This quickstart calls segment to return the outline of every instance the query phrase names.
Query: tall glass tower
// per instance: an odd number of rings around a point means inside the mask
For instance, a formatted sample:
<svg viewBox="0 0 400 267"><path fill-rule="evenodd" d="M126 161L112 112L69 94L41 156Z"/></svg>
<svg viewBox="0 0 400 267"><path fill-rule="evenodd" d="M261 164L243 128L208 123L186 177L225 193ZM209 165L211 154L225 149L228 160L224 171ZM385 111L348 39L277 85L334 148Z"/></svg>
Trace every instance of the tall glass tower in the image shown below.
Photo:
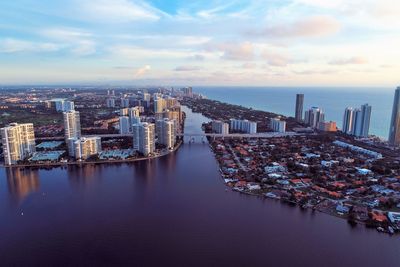
<svg viewBox="0 0 400 267"><path fill-rule="evenodd" d="M389 144L393 146L399 146L400 144L400 87L396 87L398 88L395 91L395 93L393 107L391 120L389 132Z"/></svg>

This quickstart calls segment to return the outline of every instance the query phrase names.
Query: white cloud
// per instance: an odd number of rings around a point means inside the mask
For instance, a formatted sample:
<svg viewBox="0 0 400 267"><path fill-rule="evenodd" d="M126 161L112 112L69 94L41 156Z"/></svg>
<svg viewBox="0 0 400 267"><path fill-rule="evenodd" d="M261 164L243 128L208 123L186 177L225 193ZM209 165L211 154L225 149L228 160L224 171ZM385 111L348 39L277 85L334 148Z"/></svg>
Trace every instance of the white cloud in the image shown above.
<svg viewBox="0 0 400 267"><path fill-rule="evenodd" d="M227 43L210 43L206 45L205 46L206 51L211 52L217 52L215 51L222 53L221 57L222 59L231 60L239 60L246 61L253 60L255 55L253 44L249 42L237 43L232 43L234 42L229 43L225 42Z"/></svg>
<svg viewBox="0 0 400 267"><path fill-rule="evenodd" d="M58 45L53 43L39 42L34 42L21 40L10 38L5 38L7 39L0 40L0 53L6 53L27 52L52 52L57 51L62 48Z"/></svg>
<svg viewBox="0 0 400 267"><path fill-rule="evenodd" d="M93 20L99 22L107 22L122 23L134 21L139 21L144 20L149 21L154 21L160 19L160 11L150 6L144 2L140 1L116 0L75 0L81 18L89 20Z"/></svg>
<svg viewBox="0 0 400 267"><path fill-rule="evenodd" d="M176 71L197 71L201 69L201 67L197 66L189 66L185 65L187 66L179 66L174 69Z"/></svg>
<svg viewBox="0 0 400 267"><path fill-rule="evenodd" d="M357 65L362 64L366 64L368 63L368 59L364 57L350 57L352 58L343 59L339 59L330 61L329 64L332 65L348 65L355 64Z"/></svg>
<svg viewBox="0 0 400 267"><path fill-rule="evenodd" d="M151 70L151 66L150 65L146 65L141 68L137 69L135 73L134 74L134 78L138 78L143 76L148 72Z"/></svg>

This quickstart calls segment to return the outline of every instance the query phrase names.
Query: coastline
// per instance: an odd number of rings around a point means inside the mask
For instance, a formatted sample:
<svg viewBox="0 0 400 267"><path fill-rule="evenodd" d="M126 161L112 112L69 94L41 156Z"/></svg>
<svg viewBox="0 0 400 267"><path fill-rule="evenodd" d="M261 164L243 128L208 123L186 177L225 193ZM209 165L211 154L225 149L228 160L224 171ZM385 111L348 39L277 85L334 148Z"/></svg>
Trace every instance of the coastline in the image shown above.
<svg viewBox="0 0 400 267"><path fill-rule="evenodd" d="M103 164L126 163L130 163L139 161L143 161L150 160L162 157L170 154L173 153L178 150L183 143L183 140L179 140L176 145L173 149L159 155L152 156L150 157L136 158L126 159L110 160L88 161L80 161L60 162L42 163L20 164L13 165L7 166L3 164L0 165L0 167L5 168L11 168L9 169L16 168L21 168L40 167L44 168L49 167L59 167L73 165L92 165Z"/></svg>

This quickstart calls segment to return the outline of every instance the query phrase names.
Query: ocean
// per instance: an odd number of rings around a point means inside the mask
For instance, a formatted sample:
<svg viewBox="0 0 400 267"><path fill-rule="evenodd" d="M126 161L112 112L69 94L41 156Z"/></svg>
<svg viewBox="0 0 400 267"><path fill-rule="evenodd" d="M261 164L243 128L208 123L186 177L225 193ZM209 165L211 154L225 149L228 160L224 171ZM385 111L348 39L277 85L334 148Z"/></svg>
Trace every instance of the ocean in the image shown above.
<svg viewBox="0 0 400 267"><path fill-rule="evenodd" d="M295 109L296 93L302 93L305 95L304 102L304 110L316 106L322 108L325 113L326 120L336 121L339 128L341 128L343 119L344 111L346 107L359 107L363 104L367 103L372 106L371 122L370 127L370 134L378 136L387 139L388 135L390 122L395 88L368 88L364 89L358 88L333 88L323 87L319 88L309 87L308 88L302 87L297 88L289 87L194 87L193 90L206 96L210 99L218 100L223 102L245 106L260 110L268 111L288 116L294 116Z"/></svg>

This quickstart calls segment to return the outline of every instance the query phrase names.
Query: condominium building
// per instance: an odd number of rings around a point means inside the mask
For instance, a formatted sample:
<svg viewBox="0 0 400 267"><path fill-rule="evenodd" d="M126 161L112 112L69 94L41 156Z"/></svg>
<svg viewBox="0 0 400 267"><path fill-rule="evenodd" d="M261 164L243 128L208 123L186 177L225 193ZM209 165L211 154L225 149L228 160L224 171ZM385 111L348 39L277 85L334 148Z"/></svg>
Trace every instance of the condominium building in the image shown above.
<svg viewBox="0 0 400 267"><path fill-rule="evenodd" d="M149 123L144 122L144 123L133 124L133 148L138 151L145 156L147 156L153 153L154 153L155 147L155 125L151 123Z"/></svg>
<svg viewBox="0 0 400 267"><path fill-rule="evenodd" d="M359 108L355 108L350 107L346 108L344 113L342 130L344 133L353 135L359 137L368 137L370 124L371 112L372 108L368 104L364 104Z"/></svg>
<svg viewBox="0 0 400 267"><path fill-rule="evenodd" d="M57 99L55 100L54 100L56 111L61 112L73 111L74 109L74 102L65 100L63 99Z"/></svg>
<svg viewBox="0 0 400 267"><path fill-rule="evenodd" d="M113 98L107 98L106 101L106 106L109 108L114 108L115 106L115 99Z"/></svg>
<svg viewBox="0 0 400 267"><path fill-rule="evenodd" d="M354 110L352 107L347 107L345 110L344 116L343 117L343 121L342 132L348 134L353 134L353 126Z"/></svg>
<svg viewBox="0 0 400 267"><path fill-rule="evenodd" d="M167 106L166 104L166 100L160 97L158 97L154 99L154 113L162 113Z"/></svg>
<svg viewBox="0 0 400 267"><path fill-rule="evenodd" d="M392 113L389 132L389 144L392 146L400 146L400 87L398 87L395 91Z"/></svg>
<svg viewBox="0 0 400 267"><path fill-rule="evenodd" d="M176 142L175 125L174 120L164 119L160 120L156 120L156 130L158 143L164 145L168 148L170 148L170 149L174 147Z"/></svg>
<svg viewBox="0 0 400 267"><path fill-rule="evenodd" d="M301 122L303 121L303 112L304 98L304 94L297 94L296 97L295 117L296 121Z"/></svg>
<svg viewBox="0 0 400 267"><path fill-rule="evenodd" d="M23 160L32 154L35 150L35 141L34 128L32 123L19 124L17 123L12 123L0 129L1 136L2 140L3 152L5 165L9 165L16 164L18 161Z"/></svg>
<svg viewBox="0 0 400 267"><path fill-rule="evenodd" d="M76 139L73 143L74 151L74 155L75 159L80 159L85 160L90 157L96 155L101 152L101 138L99 137L81 137L83 138Z"/></svg>
<svg viewBox="0 0 400 267"><path fill-rule="evenodd" d="M120 107L124 108L128 108L130 104L130 102L128 98L121 98L120 101Z"/></svg>
<svg viewBox="0 0 400 267"><path fill-rule="evenodd" d="M215 133L219 134L228 135L229 133L229 124L221 121L212 121L211 125L212 127L212 132Z"/></svg>
<svg viewBox="0 0 400 267"><path fill-rule="evenodd" d="M257 133L257 123L246 120L230 119L230 129L233 131L238 131L250 134L254 134Z"/></svg>
<svg viewBox="0 0 400 267"><path fill-rule="evenodd" d="M270 128L275 132L279 132L283 133L286 132L286 121L283 121L278 118L271 118L270 121Z"/></svg>
<svg viewBox="0 0 400 267"><path fill-rule="evenodd" d="M321 109L317 107L312 107L312 108L306 111L305 114L305 123L314 128L317 128L319 123L320 122L324 122L325 118L325 115Z"/></svg>
<svg viewBox="0 0 400 267"><path fill-rule="evenodd" d="M66 141L71 138L80 138L81 136L80 114L78 111L69 111L67 112L63 112L64 129L65 133L65 139Z"/></svg>
<svg viewBox="0 0 400 267"><path fill-rule="evenodd" d="M129 134L131 132L131 128L130 119L128 116L120 116L119 119L119 133L122 134Z"/></svg>

